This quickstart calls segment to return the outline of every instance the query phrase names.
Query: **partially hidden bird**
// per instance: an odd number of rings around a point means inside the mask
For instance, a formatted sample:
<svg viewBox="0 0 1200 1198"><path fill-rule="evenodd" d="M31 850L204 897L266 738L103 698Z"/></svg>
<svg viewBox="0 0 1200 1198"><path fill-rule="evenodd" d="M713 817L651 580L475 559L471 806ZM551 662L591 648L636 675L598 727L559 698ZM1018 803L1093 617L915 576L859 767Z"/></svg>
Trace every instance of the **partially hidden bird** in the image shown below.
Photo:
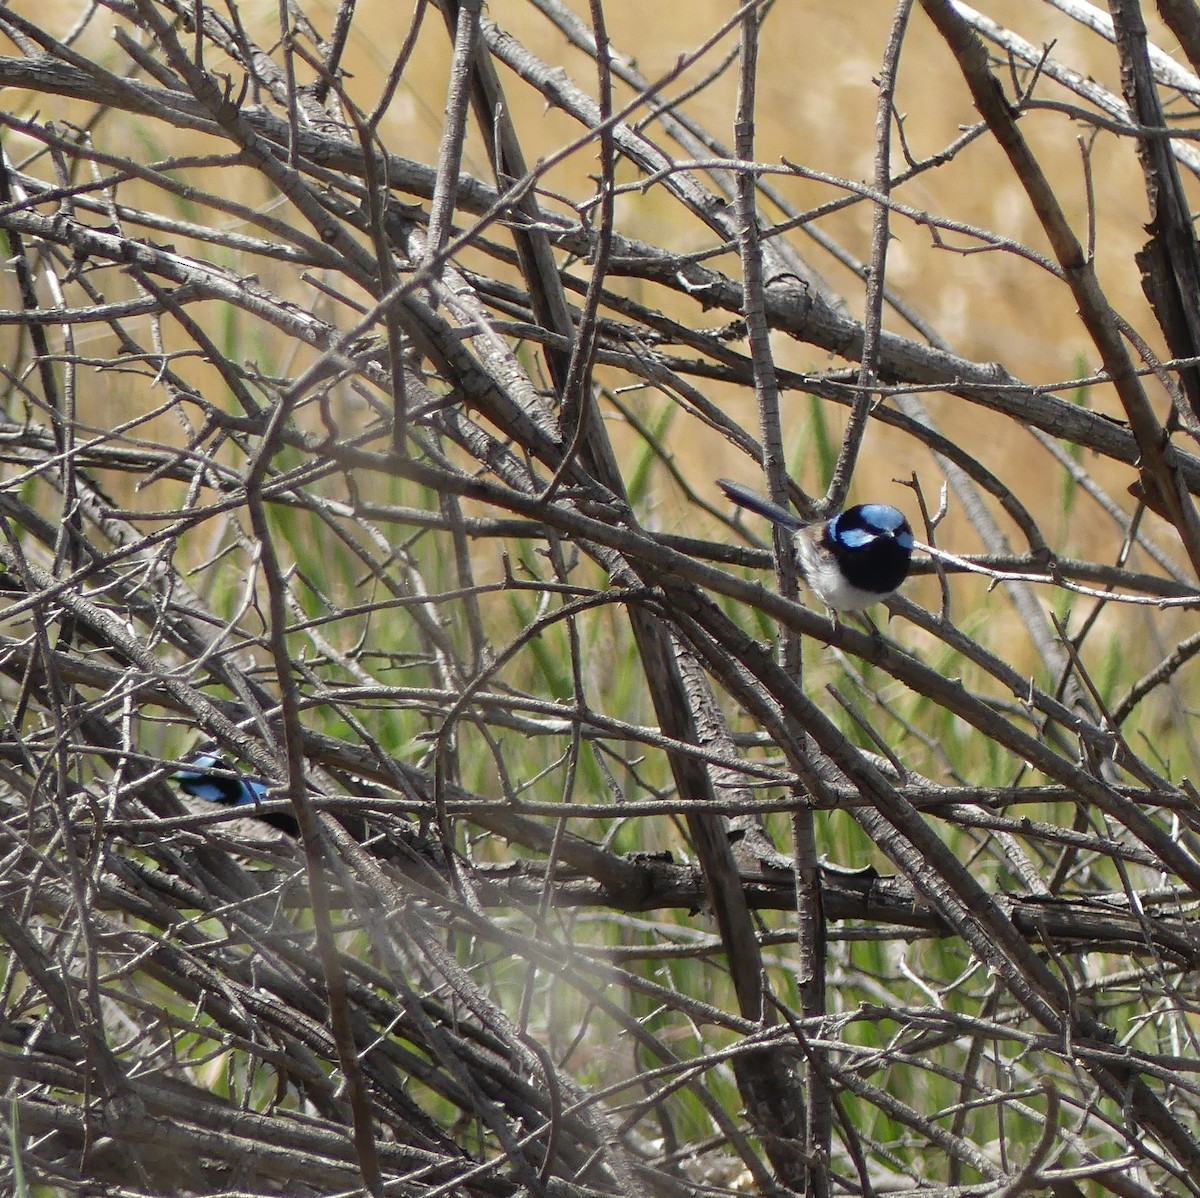
<svg viewBox="0 0 1200 1198"><path fill-rule="evenodd" d="M833 612L858 612L894 593L908 575L914 543L912 530L904 514L893 506L875 503L853 505L826 521L807 522L750 489L730 480L718 480L718 485L730 500L793 532L793 549L798 567L811 591Z"/></svg>
<svg viewBox="0 0 1200 1198"><path fill-rule="evenodd" d="M169 776L183 792L193 797L232 807L249 808L245 813L293 836L299 836L299 826L294 816L283 812L258 813L257 808L267 799L268 787L263 780L243 776L219 755L202 749Z"/></svg>

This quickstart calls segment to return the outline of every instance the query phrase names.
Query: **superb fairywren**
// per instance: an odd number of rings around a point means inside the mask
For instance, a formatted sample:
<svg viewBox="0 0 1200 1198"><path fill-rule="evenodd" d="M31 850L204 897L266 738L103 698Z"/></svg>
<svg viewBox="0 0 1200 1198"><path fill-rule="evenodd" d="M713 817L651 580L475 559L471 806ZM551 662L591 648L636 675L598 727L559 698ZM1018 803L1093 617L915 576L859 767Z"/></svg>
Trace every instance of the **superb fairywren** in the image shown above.
<svg viewBox="0 0 1200 1198"><path fill-rule="evenodd" d="M299 826L293 815L275 812L259 815L255 809L267 798L268 786L261 779L243 777L221 757L203 749L170 776L187 795L228 806L252 808L245 814L253 814L268 824L294 836L299 836Z"/></svg>
<svg viewBox="0 0 1200 1198"><path fill-rule="evenodd" d="M914 540L912 531L903 513L891 505L871 504L854 505L825 522L808 523L751 490L729 480L718 480L718 484L730 500L794 532L793 543L797 564L811 590L833 612L860 611L895 592L909 573Z"/></svg>

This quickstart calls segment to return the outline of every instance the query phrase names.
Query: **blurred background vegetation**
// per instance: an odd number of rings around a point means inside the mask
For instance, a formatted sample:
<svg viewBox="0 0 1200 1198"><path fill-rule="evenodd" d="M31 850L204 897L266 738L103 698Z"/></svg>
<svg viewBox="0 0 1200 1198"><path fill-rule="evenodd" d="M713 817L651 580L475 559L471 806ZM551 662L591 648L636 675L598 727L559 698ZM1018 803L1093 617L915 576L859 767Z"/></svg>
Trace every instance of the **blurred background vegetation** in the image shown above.
<svg viewBox="0 0 1200 1198"><path fill-rule="evenodd" d="M0 1160L12 1193L47 1194L1200 1194L1194 907L1199 878L1194 713L1200 335L1195 234L1197 67L1188 6L1113 4L1113 18L1083 3L879 4L638 5L526 0L212 5L191 0L46 3L0 8L5 269L0 278L0 585L0 1067L9 1100ZM896 504L949 562L921 555L901 597L837 623L776 564L762 521L730 512L718 476L783 493L811 514L866 500ZM299 838L177 793L175 764L210 744L300 821ZM987 112L988 75L1007 103Z"/></svg>

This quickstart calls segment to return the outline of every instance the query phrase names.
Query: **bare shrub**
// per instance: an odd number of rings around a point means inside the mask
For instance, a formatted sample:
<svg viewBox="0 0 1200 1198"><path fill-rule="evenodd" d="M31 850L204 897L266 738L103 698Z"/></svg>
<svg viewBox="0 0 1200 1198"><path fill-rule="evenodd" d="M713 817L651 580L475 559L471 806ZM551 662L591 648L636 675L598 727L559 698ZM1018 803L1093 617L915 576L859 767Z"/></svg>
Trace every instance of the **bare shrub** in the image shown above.
<svg viewBox="0 0 1200 1198"><path fill-rule="evenodd" d="M1024 39L953 3L718 7L418 2L412 11L112 0L91 5L2 6L0 225L5 232L0 780L6 1183L20 1194L997 1194L1200 1194L1192 923L1200 872L1192 685L1200 541L1200 268L1193 226L1200 43L1186 6L1161 4L1174 59L1147 41L1137 4L1044 6L1011 4ZM918 552L912 580L867 623L830 617L800 587L787 538L729 507L713 483L729 474L820 520L853 499L897 503L941 558ZM182 800L173 764L207 744L266 789L261 811Z"/></svg>

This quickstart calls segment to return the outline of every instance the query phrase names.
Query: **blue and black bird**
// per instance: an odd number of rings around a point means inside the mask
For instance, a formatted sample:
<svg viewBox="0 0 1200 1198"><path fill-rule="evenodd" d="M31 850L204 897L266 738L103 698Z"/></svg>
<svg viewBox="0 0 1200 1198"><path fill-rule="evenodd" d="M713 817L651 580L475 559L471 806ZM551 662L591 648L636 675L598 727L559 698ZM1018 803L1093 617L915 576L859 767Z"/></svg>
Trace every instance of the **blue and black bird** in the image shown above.
<svg viewBox="0 0 1200 1198"><path fill-rule="evenodd" d="M750 489L728 480L718 480L718 484L730 500L794 532L793 547L798 567L811 591L833 612L857 612L893 594L908 575L914 543L911 527L901 511L889 505L871 503L852 506L827 521L808 523Z"/></svg>
<svg viewBox="0 0 1200 1198"><path fill-rule="evenodd" d="M258 805L267 799L268 787L263 780L243 776L223 758L208 750L202 750L172 774L171 778L186 795L231 807L248 808L245 814L252 815L268 824L293 836L299 836L299 826L294 816L284 812L257 813Z"/></svg>

